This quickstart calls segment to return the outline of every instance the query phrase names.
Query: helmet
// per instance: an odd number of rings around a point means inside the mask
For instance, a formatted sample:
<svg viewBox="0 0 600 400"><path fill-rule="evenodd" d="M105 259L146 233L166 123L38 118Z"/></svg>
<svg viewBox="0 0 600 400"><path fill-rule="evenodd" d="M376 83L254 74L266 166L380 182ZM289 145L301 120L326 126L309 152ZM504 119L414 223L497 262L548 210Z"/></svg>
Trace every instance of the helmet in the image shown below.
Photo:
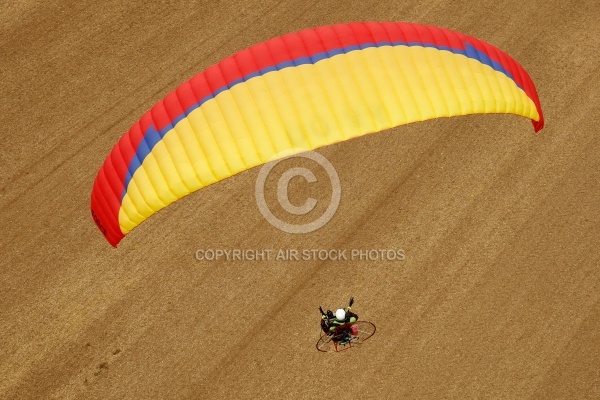
<svg viewBox="0 0 600 400"><path fill-rule="evenodd" d="M335 313L336 319L339 321L344 321L346 316L346 313L344 309L338 309Z"/></svg>

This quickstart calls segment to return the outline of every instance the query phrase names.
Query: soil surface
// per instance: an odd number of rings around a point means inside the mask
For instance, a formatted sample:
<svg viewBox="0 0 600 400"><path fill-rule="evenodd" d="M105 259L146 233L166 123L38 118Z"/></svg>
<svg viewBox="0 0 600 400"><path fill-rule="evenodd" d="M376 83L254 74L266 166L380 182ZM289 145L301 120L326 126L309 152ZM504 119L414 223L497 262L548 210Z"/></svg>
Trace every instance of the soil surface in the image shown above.
<svg viewBox="0 0 600 400"><path fill-rule="evenodd" d="M323 398L344 393L353 398L600 399L600 125L600 5L596 0L530 1L334 1L266 0L186 2L27 0L4 6L0 18L0 232L0 399L118 399ZM132 231L115 250L102 238L89 212L90 192L99 167L121 135L149 108L185 80L236 51L288 32L334 23L369 20L418 22L457 30L492 43L519 61L535 81L546 116L546 129L535 135L527 119L508 115L486 115L441 119L405 126L319 149L339 173L342 190L341 204L333 219L321 229L303 236L280 232L264 219L256 206L254 187L259 170L255 168L179 200ZM343 260L197 261L195 252L208 249L340 250L402 249L403 261ZM334 309L346 305L351 294L357 300L352 310L377 325L377 334L362 345L340 353L320 353L314 348L319 335L319 305ZM298 181L290 193L300 203L319 192Z"/></svg>

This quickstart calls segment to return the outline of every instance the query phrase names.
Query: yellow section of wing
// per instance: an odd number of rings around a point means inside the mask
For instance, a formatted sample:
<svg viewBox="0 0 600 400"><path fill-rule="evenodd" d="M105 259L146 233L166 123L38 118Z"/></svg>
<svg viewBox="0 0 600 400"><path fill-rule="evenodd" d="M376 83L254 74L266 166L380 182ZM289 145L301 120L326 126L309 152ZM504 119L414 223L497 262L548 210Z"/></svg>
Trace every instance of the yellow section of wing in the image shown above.
<svg viewBox="0 0 600 400"><path fill-rule="evenodd" d="M207 101L175 125L152 150L135 172L124 196L119 214L119 224L125 234L151 215L179 198L208 185L268 161L290 149L312 149L404 124L435 118L481 113L510 113L537 120L539 116L534 103L512 79L475 59L430 47L382 46L353 51L321 60L314 64L307 64L266 73L238 84Z"/></svg>

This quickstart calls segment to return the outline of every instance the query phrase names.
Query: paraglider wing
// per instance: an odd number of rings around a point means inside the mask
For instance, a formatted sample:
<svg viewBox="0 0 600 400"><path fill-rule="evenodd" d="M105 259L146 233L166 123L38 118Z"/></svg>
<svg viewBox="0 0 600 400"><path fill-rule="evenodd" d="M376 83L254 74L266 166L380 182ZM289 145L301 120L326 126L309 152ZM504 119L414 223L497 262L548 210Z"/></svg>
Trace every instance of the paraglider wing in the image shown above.
<svg viewBox="0 0 600 400"><path fill-rule="evenodd" d="M405 23L352 23L310 29L276 38L241 51L191 78L148 111L116 144L99 171L91 194L91 207L93 219L113 247L130 231L154 213L191 192L268 161L278 154L295 149L312 149L404 124L435 118L481 113L509 113L531 118L536 132L543 128L543 116L536 90L528 74L517 62L496 48L475 38L441 28Z"/></svg>

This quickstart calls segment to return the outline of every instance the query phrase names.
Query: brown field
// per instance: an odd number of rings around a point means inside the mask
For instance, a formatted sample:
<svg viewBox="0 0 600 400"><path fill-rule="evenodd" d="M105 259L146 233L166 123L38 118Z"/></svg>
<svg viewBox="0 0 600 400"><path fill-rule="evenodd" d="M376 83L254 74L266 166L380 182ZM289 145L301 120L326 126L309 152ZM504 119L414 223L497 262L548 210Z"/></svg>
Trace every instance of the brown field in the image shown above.
<svg viewBox="0 0 600 400"><path fill-rule="evenodd" d="M329 398L582 399L600 399L600 57L600 4L596 1L368 1L272 1L130 2L22 1L3 5L0 15L0 231L0 399L108 399ZM509 53L527 69L537 86L546 116L546 128L537 136L526 119L502 114L442 119L401 127L320 149L340 173L343 200L332 222L306 236L281 233L260 215L254 199L256 168L181 199L126 236L117 250L108 245L89 216L89 195L98 169L118 138L150 107L181 82L240 49L288 32L333 23L366 20L410 21L446 27L486 40ZM194 255L197 249L403 249L407 258L401 262L347 261L197 262ZM319 305L334 308L345 305L350 294L356 298L355 312L378 325L377 335L360 347L338 354L317 352Z"/></svg>

